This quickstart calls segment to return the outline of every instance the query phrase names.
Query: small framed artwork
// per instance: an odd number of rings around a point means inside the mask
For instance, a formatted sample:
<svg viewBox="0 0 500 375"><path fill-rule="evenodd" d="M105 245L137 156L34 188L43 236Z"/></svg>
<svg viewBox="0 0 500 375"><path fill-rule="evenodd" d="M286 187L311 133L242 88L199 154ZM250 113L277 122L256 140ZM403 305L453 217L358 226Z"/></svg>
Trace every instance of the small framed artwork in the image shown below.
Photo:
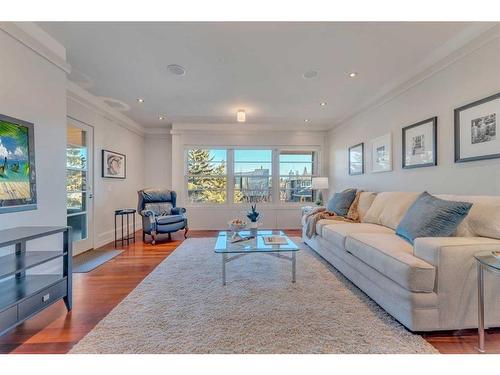
<svg viewBox="0 0 500 375"><path fill-rule="evenodd" d="M360 175L364 173L364 143L360 143L349 148L348 152L349 166L349 175Z"/></svg>
<svg viewBox="0 0 500 375"><path fill-rule="evenodd" d="M126 179L126 155L111 151L107 150L102 150L102 177L109 178Z"/></svg>
<svg viewBox="0 0 500 375"><path fill-rule="evenodd" d="M392 171L392 133L387 134L371 140L371 150L372 158L371 171L374 173Z"/></svg>
<svg viewBox="0 0 500 375"><path fill-rule="evenodd" d="M455 162L465 162L488 159L500 158L500 137L496 135L498 128L497 121L500 121L500 93L488 97L458 108L454 110L455 128Z"/></svg>
<svg viewBox="0 0 500 375"><path fill-rule="evenodd" d="M433 166L437 165L437 117L432 117L432 118L407 126L402 129L402 168L406 169Z"/></svg>

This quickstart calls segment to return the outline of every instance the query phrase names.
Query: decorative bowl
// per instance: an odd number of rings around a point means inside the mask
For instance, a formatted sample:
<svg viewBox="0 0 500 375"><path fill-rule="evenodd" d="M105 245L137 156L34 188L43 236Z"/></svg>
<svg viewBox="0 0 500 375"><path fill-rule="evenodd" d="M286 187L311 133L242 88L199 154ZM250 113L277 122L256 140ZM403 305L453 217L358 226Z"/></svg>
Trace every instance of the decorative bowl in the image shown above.
<svg viewBox="0 0 500 375"><path fill-rule="evenodd" d="M239 219L235 219L230 221L229 220L228 224L231 231L236 233L246 228L247 223L244 221Z"/></svg>

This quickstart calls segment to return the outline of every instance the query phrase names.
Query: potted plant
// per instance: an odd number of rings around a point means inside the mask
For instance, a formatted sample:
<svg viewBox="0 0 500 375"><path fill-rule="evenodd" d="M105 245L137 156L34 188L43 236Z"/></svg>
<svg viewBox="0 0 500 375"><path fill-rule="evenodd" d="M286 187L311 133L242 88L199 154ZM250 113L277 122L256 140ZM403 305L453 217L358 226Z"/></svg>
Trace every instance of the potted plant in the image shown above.
<svg viewBox="0 0 500 375"><path fill-rule="evenodd" d="M252 206L251 204L251 208L247 213L247 217L250 221L249 227L253 235L254 235L258 228L258 220L260 216L260 214L257 210L257 204L253 204Z"/></svg>

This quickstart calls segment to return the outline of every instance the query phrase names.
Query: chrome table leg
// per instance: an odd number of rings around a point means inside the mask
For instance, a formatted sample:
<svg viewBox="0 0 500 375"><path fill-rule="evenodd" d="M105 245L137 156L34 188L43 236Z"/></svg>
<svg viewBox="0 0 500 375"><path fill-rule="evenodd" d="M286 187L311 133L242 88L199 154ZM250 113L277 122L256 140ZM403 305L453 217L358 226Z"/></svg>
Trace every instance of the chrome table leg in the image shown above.
<svg viewBox="0 0 500 375"><path fill-rule="evenodd" d="M292 282L295 283L296 281L296 251L292 252Z"/></svg>
<svg viewBox="0 0 500 375"><path fill-rule="evenodd" d="M478 333L479 339L478 346L477 350L482 353L486 352L485 351L484 346L485 337L484 326L484 276L483 267L479 261L477 265L478 295Z"/></svg>
<svg viewBox="0 0 500 375"><path fill-rule="evenodd" d="M226 259L227 255L226 254L222 254L222 285L226 286Z"/></svg>

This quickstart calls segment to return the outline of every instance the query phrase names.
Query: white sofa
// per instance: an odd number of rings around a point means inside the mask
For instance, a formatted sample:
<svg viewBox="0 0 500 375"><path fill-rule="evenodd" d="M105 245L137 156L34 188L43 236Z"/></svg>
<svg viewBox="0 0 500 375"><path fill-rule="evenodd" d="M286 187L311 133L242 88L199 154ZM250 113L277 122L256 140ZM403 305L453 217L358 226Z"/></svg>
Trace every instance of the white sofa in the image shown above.
<svg viewBox="0 0 500 375"><path fill-rule="evenodd" d="M362 223L346 223L330 220L320 220L316 226L317 235L309 239L305 234L305 217L303 217L303 241L342 273L396 319L412 331L455 330L478 327L476 265L473 255L482 250L500 250L500 197L474 196L436 196L443 199L472 202L473 206L453 237L433 238L419 238L415 240L414 246L395 234L395 229L419 193L397 192L370 193L365 191L360 197L358 209ZM485 274L485 318L487 327L500 327L500 274Z"/></svg>

